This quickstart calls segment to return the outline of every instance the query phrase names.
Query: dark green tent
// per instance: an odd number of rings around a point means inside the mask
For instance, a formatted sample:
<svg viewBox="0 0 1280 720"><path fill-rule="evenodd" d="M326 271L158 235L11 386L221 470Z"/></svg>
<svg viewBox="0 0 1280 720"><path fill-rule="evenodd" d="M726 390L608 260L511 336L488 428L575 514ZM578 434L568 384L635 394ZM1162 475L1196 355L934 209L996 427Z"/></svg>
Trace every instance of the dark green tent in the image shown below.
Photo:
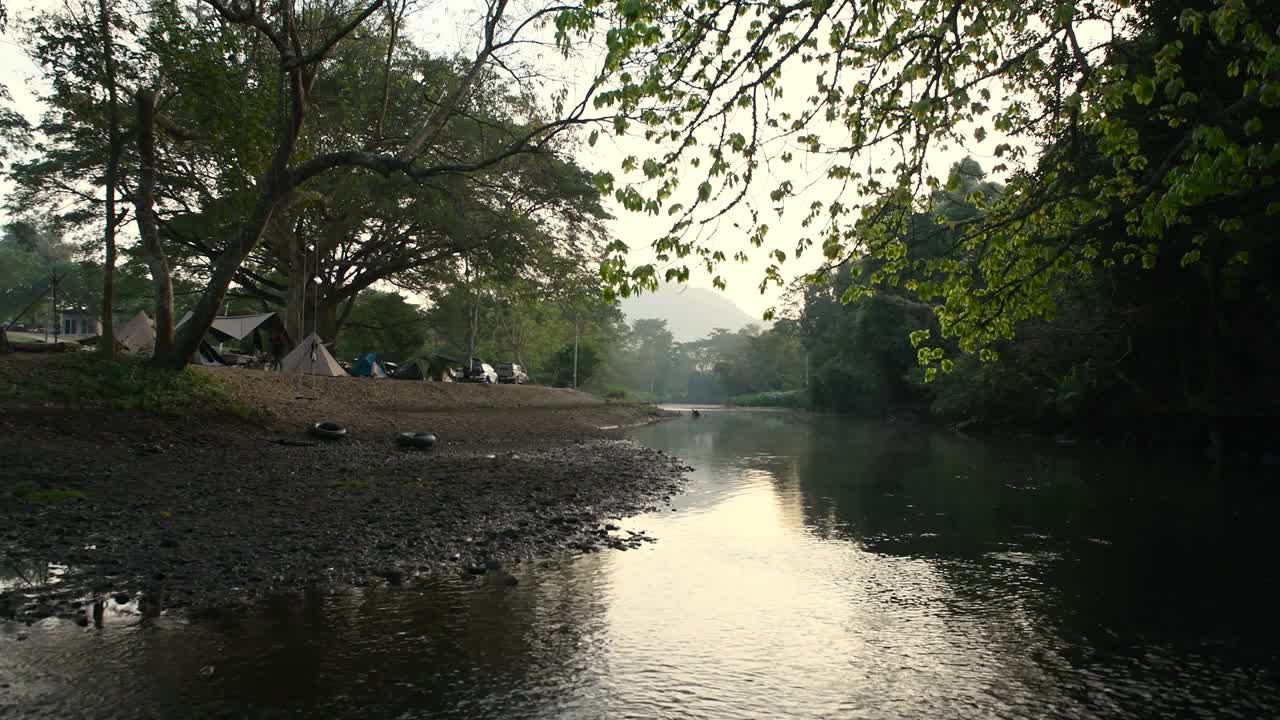
<svg viewBox="0 0 1280 720"><path fill-rule="evenodd" d="M435 352L429 359L429 375L432 380L439 381L443 380L450 366L458 366L461 361L455 359Z"/></svg>
<svg viewBox="0 0 1280 720"><path fill-rule="evenodd" d="M430 368L429 361L424 358L416 358L401 364L391 376L396 379L415 380L427 380L430 376Z"/></svg>
<svg viewBox="0 0 1280 720"><path fill-rule="evenodd" d="M399 379L426 380L442 381L449 367L459 365L460 361L438 353L434 353L429 356L415 358L404 363L400 366L392 377Z"/></svg>

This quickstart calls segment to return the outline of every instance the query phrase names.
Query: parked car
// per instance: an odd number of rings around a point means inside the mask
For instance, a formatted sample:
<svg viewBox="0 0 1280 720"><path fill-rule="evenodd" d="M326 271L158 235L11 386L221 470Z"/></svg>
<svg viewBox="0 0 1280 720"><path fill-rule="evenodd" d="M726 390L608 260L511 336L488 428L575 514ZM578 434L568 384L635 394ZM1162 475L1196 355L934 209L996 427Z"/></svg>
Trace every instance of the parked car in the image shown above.
<svg viewBox="0 0 1280 720"><path fill-rule="evenodd" d="M499 382L507 384L524 384L528 382L529 378L525 370L520 365L513 363L500 363L496 369Z"/></svg>
<svg viewBox="0 0 1280 720"><path fill-rule="evenodd" d="M492 366L486 363L476 362L464 374L464 379L469 382L473 382L490 384L499 382L498 375Z"/></svg>

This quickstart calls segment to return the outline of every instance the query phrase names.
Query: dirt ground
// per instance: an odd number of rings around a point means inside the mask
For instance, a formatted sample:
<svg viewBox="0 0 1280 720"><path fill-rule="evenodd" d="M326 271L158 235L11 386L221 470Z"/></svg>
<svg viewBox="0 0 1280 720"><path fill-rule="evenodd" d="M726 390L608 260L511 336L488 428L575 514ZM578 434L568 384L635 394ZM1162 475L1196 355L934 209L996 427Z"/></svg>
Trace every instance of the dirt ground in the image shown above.
<svg viewBox="0 0 1280 720"><path fill-rule="evenodd" d="M662 417L661 411L643 406L610 404L581 391L532 385L495 385L341 377L291 376L262 371L231 368L200 368L196 370L217 379L245 406L266 411L277 429L290 430L325 420L346 425L351 432L366 435L429 431L442 435L444 442L465 442L478 435L500 442L521 445L532 439L605 426L634 424Z"/></svg>
<svg viewBox="0 0 1280 720"><path fill-rule="evenodd" d="M93 602L145 600L149 607L196 609L227 606L309 586L401 582L418 574L501 572L502 565L552 553L635 547L646 539L637 531L618 528L615 520L656 508L680 489L685 469L681 461L626 440L619 431L599 428L654 422L665 415L652 407L607 404L583 393L531 386L498 386L342 378L302 379L249 370L199 370L219 379L239 402L257 411L253 421L217 414L156 415L126 410L38 406L5 400L3 384L22 383L23 373L59 367L13 356L0 359L0 616L29 620L52 615L87 624ZM405 450L392 443L396 431L435 431L440 441L431 451ZM303 429L316 420L347 424L350 436L334 443L309 440ZM34 575L49 562L61 569L57 584L46 584Z"/></svg>

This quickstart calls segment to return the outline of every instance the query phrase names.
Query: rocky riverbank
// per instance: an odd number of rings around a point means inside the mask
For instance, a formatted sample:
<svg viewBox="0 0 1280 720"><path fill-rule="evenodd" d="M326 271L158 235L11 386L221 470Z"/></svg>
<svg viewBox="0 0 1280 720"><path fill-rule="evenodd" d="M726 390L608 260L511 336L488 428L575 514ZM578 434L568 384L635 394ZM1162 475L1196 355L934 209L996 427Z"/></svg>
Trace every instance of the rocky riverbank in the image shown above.
<svg viewBox="0 0 1280 720"><path fill-rule="evenodd" d="M637 424L663 418L655 408L609 405L569 391L527 388L449 387L447 404L435 384L345 379L326 388L325 419L351 423L351 436L338 442L312 442L299 430L299 421L317 410L306 401L264 400L264 374L237 376L260 419L254 423L222 414L153 415L124 409L0 406L0 616L25 620L57 615L88 624L94 601L127 603L135 600L152 609L224 607L306 587L399 583L421 574L500 572L504 565L547 554L635 547L646 539L642 528L620 529L616 519L656 509L680 489L685 466L675 458L637 445L600 426ZM431 452L395 447L390 430L434 430L442 440ZM391 393L401 387L393 412L361 414L371 389ZM415 392L436 393L430 406L415 401ZM485 400L467 406L467 392Z"/></svg>

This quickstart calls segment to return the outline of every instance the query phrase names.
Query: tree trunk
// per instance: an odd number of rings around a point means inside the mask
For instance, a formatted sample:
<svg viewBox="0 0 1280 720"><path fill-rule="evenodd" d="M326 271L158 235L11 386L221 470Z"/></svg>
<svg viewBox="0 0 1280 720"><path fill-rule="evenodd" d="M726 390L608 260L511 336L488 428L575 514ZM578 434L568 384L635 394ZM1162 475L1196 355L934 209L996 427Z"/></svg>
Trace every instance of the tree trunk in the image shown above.
<svg viewBox="0 0 1280 720"><path fill-rule="evenodd" d="M573 365L572 378L572 387L576 390L578 387L578 358L580 334L580 321L578 313L575 312L574 321Z"/></svg>
<svg viewBox="0 0 1280 720"><path fill-rule="evenodd" d="M0 355L10 354L13 351L9 343L4 327L0 325Z"/></svg>
<svg viewBox="0 0 1280 720"><path fill-rule="evenodd" d="M480 300L478 291L474 294L469 323L468 346L468 371L475 363L475 359L479 328L479 314Z"/></svg>
<svg viewBox="0 0 1280 720"><path fill-rule="evenodd" d="M73 342L15 342L11 344L14 351L32 353L58 353L65 352L73 348L78 348L80 344Z"/></svg>
<svg viewBox="0 0 1280 720"><path fill-rule="evenodd" d="M162 355L157 347L156 364L179 369L185 366L194 355L200 342L218 315L220 307L232 282L249 252L261 237L262 232L281 203L286 193L277 185L275 189L264 191L237 237L214 261L211 274L204 291L191 313L191 317L175 335L171 351Z"/></svg>
<svg viewBox="0 0 1280 720"><path fill-rule="evenodd" d="M280 113L288 116L277 128L274 152L270 166L259 180L260 194L233 241L214 259L209 279L187 322L176 334L170 351L162 354L157 346L155 362L160 365L180 369L190 361L215 318L230 286L248 255L262 238L277 211L286 203L294 186L295 180L289 169L289 163L305 120L309 101L308 97L314 76L300 68L290 68L282 78L282 92L287 88L288 100L281 96Z"/></svg>
<svg viewBox="0 0 1280 720"><path fill-rule="evenodd" d="M154 212L154 191L156 168L154 137L155 125L155 92L141 89L136 95L138 131L139 178L135 196L135 217L142 243L144 256L150 270L155 298L155 344L153 363L164 366L174 366L175 348L172 281L167 258L159 241L158 225ZM195 351L194 346L177 367L183 367Z"/></svg>
<svg viewBox="0 0 1280 720"><path fill-rule="evenodd" d="M313 322L314 326L313 330L326 342L334 342L339 332L338 309L338 303L322 299L315 307ZM316 292L320 292L317 287Z"/></svg>
<svg viewBox="0 0 1280 720"><path fill-rule="evenodd" d="M104 57L104 80L108 95L108 125L109 145L105 171L105 210L104 239L105 255L103 271L103 286L99 351L109 357L115 354L115 339L113 323L114 291L114 282L116 259L116 223L115 200L119 160L122 147L117 89L115 79L114 47L107 0L99 0L99 21Z"/></svg>
<svg viewBox="0 0 1280 720"><path fill-rule="evenodd" d="M479 297L479 289L473 281L469 261L466 267L466 279L472 290L472 305L470 309L468 320L468 338L467 342L468 358L465 373L470 373L475 363L475 355L478 331Z"/></svg>
<svg viewBox="0 0 1280 720"><path fill-rule="evenodd" d="M1208 420L1208 437L1212 461L1211 480L1220 482L1228 457L1227 440L1222 433L1218 349L1222 340L1219 330L1219 267L1217 258L1211 256L1207 272L1209 302L1206 311L1206 321L1204 333L1205 363L1205 379L1203 395L1203 408Z"/></svg>
<svg viewBox="0 0 1280 720"><path fill-rule="evenodd" d="M350 296L340 302L341 308L337 315L334 332L336 336L340 335L344 328L354 308L357 296Z"/></svg>
<svg viewBox="0 0 1280 720"><path fill-rule="evenodd" d="M408 3L402 0L401 2L393 2L388 6L389 38L384 59L381 108L377 123L374 142L379 143L385 138L384 127L389 107L392 63L399 32Z"/></svg>

